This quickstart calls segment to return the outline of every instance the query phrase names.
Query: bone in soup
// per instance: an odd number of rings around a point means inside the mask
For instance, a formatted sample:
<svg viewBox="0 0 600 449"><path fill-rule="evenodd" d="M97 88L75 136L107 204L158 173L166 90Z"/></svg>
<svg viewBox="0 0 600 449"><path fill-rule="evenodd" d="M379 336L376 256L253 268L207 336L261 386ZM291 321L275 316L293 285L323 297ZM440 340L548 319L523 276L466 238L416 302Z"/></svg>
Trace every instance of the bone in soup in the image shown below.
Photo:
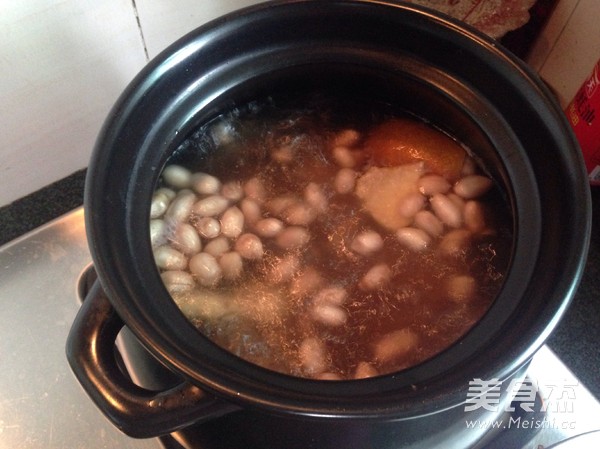
<svg viewBox="0 0 600 449"><path fill-rule="evenodd" d="M266 368L296 376L328 380L365 378L398 371L420 363L454 344L486 313L501 286L512 246L512 217L499 189L458 142L429 124L407 115L377 110L371 104L340 108L328 104L295 109L267 101L252 104L214 119L185 141L163 170L151 204L150 232L155 260L167 290L186 317L209 339L240 357Z"/></svg>

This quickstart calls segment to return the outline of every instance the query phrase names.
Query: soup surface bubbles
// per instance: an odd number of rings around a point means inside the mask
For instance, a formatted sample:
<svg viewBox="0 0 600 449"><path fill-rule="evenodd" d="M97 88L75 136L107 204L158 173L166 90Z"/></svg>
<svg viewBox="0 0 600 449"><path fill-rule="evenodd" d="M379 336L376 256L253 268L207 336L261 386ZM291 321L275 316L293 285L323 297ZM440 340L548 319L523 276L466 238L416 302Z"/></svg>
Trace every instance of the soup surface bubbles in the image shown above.
<svg viewBox="0 0 600 449"><path fill-rule="evenodd" d="M251 104L211 121L187 139L162 171L151 205L150 231L155 260L166 287L177 305L198 330L222 347L255 364L290 375L327 380L367 378L401 370L424 361L455 343L486 313L501 286L512 246L511 216L499 190L459 143L430 125L412 117L365 107L342 111L326 107L286 108L269 101Z"/></svg>

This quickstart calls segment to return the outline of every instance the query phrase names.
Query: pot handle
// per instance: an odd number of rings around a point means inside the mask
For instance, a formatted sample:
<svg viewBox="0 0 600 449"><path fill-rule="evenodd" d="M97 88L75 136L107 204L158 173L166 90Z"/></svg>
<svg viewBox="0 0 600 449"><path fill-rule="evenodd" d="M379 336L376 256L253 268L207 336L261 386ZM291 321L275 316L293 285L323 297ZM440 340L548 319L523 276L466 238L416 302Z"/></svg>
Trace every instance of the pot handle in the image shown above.
<svg viewBox="0 0 600 449"><path fill-rule="evenodd" d="M124 324L107 298L99 282L97 280L89 291L76 317L69 334L66 347L67 358L72 370L86 392L97 406L115 426L129 436L137 438L148 438L167 434L189 425L213 419L239 409L239 407L208 395L192 384L184 381L180 384L164 391L151 391L137 385L126 376L120 368L115 355L115 341Z"/></svg>

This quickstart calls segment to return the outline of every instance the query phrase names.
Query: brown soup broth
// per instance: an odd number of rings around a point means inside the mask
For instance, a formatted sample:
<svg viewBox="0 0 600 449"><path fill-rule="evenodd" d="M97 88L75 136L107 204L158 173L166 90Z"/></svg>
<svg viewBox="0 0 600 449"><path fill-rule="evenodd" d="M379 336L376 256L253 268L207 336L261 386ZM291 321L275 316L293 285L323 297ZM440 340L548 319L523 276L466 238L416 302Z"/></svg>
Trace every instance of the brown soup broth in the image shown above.
<svg viewBox="0 0 600 449"><path fill-rule="evenodd" d="M428 156L396 165L381 164L369 143L383 122L416 122L416 118L371 104L346 104L337 108L320 100L311 107L295 108L282 107L270 99L221 116L199 129L182 145L168 165L182 168L182 182L175 182L165 171L156 190L169 189L171 196L194 192L194 205L183 218L172 213L174 198L167 200L166 212L155 212L150 222L161 230L151 231L156 258L166 286L180 308L198 329L217 344L243 358L270 369L297 376L325 379L351 379L375 376L404 369L428 359L456 342L486 313L501 287L512 247L512 218L500 192L464 150L456 177L436 176ZM208 238L199 233L200 247L180 242L176 231L184 222L196 230L211 219L219 223L223 233ZM223 209L212 214L196 206L201 200L214 196L228 196L226 209L236 208L229 216L242 217L230 224ZM213 192L197 191L193 180L198 171L212 176L217 184ZM439 234L416 224L416 212L443 225ZM420 193L426 180L440 184L443 177L450 187L442 193ZM167 245L179 252L176 263L158 253ZM388 210L403 207L400 227ZM459 224L445 217L445 208L461 215ZM220 237L225 249L215 250L210 242ZM197 254L207 252L210 263L200 263ZM299 233L289 232L292 245L281 235L290 227ZM225 186L236 187L239 194L225 194ZM251 214L250 203L258 205L259 216ZM425 124L431 133L442 133ZM389 175L397 181L381 181ZM366 237L364 245L359 244L360 236Z"/></svg>

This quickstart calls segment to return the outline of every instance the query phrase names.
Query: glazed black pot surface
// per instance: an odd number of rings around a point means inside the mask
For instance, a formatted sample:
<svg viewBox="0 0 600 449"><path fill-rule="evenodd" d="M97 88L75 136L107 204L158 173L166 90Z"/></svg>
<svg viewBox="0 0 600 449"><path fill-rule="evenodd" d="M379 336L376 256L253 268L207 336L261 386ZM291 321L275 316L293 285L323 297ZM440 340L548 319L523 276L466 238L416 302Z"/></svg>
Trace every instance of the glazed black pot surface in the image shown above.
<svg viewBox="0 0 600 449"><path fill-rule="evenodd" d="M440 15L410 5L368 1L285 1L257 5L218 19L185 36L148 64L120 97L102 129L89 166L85 192L86 225L93 262L101 283L85 301L70 334L66 352L74 372L95 403L119 428L136 437L156 436L239 409L257 411L262 427L267 422L283 430L290 421L300 432L298 447L366 447L451 446L447 434L463 434L458 447L474 445L483 435L464 429L466 393L471 379L508 379L519 374L562 317L582 274L590 234L590 197L579 147L556 101L535 74L491 39ZM404 371L367 380L331 382L295 378L272 372L238 359L205 339L183 316L166 291L153 260L148 227L151 198L162 167L175 150L199 125L232 108L273 93L306 91L322 89L334 95L361 95L375 97L429 120L470 147L504 191L514 216L514 239L511 262L503 287L488 313L459 342L432 359ZM123 376L114 362L114 339L124 323L154 357L185 381L173 390L153 392L135 386Z"/></svg>

